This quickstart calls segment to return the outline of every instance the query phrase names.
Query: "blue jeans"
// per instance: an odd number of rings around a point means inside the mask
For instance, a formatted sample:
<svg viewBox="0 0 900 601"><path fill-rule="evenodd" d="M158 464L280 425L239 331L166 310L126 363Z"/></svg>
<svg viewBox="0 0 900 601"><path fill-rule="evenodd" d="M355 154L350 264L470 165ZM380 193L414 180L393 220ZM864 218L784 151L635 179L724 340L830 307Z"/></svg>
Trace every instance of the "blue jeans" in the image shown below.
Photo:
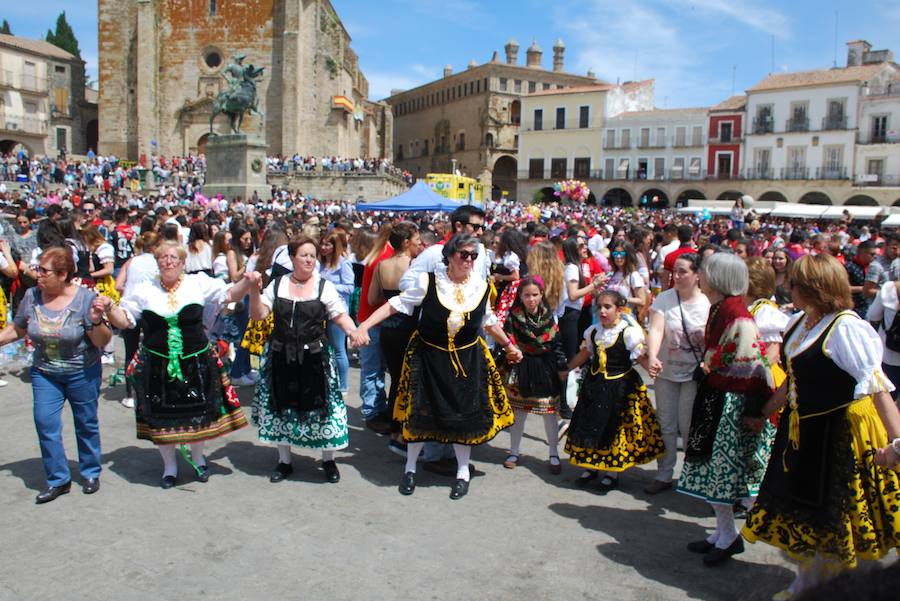
<svg viewBox="0 0 900 601"><path fill-rule="evenodd" d="M250 373L251 369L249 352L240 346L240 339L235 343L235 355L229 375L231 379L234 379L245 376ZM242 312L233 314L233 316L242 337L247 328L249 321L249 295L243 299L244 307Z"/></svg>
<svg viewBox="0 0 900 601"><path fill-rule="evenodd" d="M98 399L102 376L102 366L98 363L82 371L68 374L48 374L32 368L31 373L34 398L33 414L41 450L43 464L49 486L60 486L70 481L71 477L62 437L62 411L65 401L69 401L73 414L79 457L79 468L82 478L98 478L101 472L101 452L98 415Z"/></svg>
<svg viewBox="0 0 900 601"><path fill-rule="evenodd" d="M376 326L371 328L368 332L370 341L368 345L360 347L359 351L360 369L360 386L361 410L363 418L368 420L387 412L387 402L384 378L385 366L380 347L380 327Z"/></svg>
<svg viewBox="0 0 900 601"><path fill-rule="evenodd" d="M329 343L332 348L336 364L341 391L345 393L348 389L348 384L349 362L346 345L346 335L339 325L329 320L327 327L327 334Z"/></svg>

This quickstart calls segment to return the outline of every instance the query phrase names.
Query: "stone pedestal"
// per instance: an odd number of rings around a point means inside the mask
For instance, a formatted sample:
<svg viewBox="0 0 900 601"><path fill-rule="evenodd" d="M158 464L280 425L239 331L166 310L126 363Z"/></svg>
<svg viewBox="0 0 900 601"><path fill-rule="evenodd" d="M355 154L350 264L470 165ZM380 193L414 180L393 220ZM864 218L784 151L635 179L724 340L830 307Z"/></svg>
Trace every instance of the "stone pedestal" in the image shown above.
<svg viewBox="0 0 900 601"><path fill-rule="evenodd" d="M267 146L264 140L254 135L241 133L213 136L209 137L205 151L207 167L205 183L203 187L203 195L210 199L221 193L227 201L234 201L239 197L243 199L251 199L255 190L260 200L267 201L270 196L270 189L266 182L266 154Z"/></svg>

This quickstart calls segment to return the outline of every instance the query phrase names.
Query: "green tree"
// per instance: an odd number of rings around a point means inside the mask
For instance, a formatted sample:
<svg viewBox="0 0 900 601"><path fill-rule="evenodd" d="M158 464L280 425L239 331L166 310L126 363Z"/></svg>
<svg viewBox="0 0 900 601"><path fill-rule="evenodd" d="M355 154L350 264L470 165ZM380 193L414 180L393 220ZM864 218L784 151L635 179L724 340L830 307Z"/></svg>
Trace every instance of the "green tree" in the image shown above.
<svg viewBox="0 0 900 601"><path fill-rule="evenodd" d="M12 35L11 29L9 24L7 20L5 18L2 23L2 25L0 25L0 34L3 34Z"/></svg>
<svg viewBox="0 0 900 601"><path fill-rule="evenodd" d="M48 30L46 38L46 41L80 58L80 51L77 39L71 27L66 20L65 10L58 16L55 32Z"/></svg>

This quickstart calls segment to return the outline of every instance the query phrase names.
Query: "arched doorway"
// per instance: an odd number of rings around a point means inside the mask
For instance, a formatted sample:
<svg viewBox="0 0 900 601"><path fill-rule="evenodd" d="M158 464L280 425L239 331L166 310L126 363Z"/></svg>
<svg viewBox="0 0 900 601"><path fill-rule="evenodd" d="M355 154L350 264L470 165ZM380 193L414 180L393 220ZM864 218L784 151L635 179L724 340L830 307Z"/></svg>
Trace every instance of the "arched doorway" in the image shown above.
<svg viewBox="0 0 900 601"><path fill-rule="evenodd" d="M639 206L643 207L658 208L668 207L669 203L669 198L666 192L657 188L651 188L642 192L639 197Z"/></svg>
<svg viewBox="0 0 900 601"><path fill-rule="evenodd" d="M833 203L827 194L820 192L808 192L802 196L798 201L803 204L828 205L832 205Z"/></svg>
<svg viewBox="0 0 900 601"><path fill-rule="evenodd" d="M879 203L873 198L869 196L865 195L856 195L847 200L844 204L854 206L879 206Z"/></svg>
<svg viewBox="0 0 900 601"><path fill-rule="evenodd" d="M687 206L689 200L706 200L706 195L701 191L694 189L688 189L679 194L676 200L676 206L680 207Z"/></svg>
<svg viewBox="0 0 900 601"><path fill-rule="evenodd" d="M86 152L92 150L96 153L98 149L99 138L98 127L98 120L94 119L87 123L85 135L86 135Z"/></svg>
<svg viewBox="0 0 900 601"><path fill-rule="evenodd" d="M620 188L613 188L606 192L604 196L603 203L604 206L616 206L629 207L633 206L633 200L631 194L626 189Z"/></svg>
<svg viewBox="0 0 900 601"><path fill-rule="evenodd" d="M723 200L734 201L740 199L744 195L742 192L734 190L728 190L723 192L718 196L717 200Z"/></svg>
<svg viewBox="0 0 900 601"><path fill-rule="evenodd" d="M507 197L511 200L515 200L516 194L516 177L517 163L516 159L508 155L504 155L497 159L492 170L492 184L500 189L501 198L504 191L507 193Z"/></svg>
<svg viewBox="0 0 900 601"><path fill-rule="evenodd" d="M0 140L0 154L10 154L17 155L20 151L24 151L27 156L31 156L31 151L29 147L23 143L15 140L8 139Z"/></svg>
<svg viewBox="0 0 900 601"><path fill-rule="evenodd" d="M208 140L210 134L207 132L200 137L197 142L197 154L205 154L205 150Z"/></svg>
<svg viewBox="0 0 900 601"><path fill-rule="evenodd" d="M758 199L759 201L780 202L789 202L785 195L780 192L773 190L763 193Z"/></svg>

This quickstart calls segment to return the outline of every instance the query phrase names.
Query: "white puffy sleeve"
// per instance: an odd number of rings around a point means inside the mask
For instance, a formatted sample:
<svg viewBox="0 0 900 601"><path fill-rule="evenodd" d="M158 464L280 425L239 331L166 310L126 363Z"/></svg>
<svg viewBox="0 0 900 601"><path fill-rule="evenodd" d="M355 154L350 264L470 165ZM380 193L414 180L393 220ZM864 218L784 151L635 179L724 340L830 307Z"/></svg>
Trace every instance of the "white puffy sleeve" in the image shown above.
<svg viewBox="0 0 900 601"><path fill-rule="evenodd" d="M228 291L232 285L218 278L213 278L203 273L200 273L189 276L191 280L190 283L198 286L203 297L205 305L220 308L225 302L225 298Z"/></svg>
<svg viewBox="0 0 900 601"><path fill-rule="evenodd" d="M492 308L490 302L486 302L485 311L481 324L483 328L488 327L494 326L499 324L499 320Z"/></svg>
<svg viewBox="0 0 900 601"><path fill-rule="evenodd" d="M407 288L403 288L404 283L401 279L401 292L387 301L394 309L403 314L411 316L416 308L424 301L428 286L429 274L421 271L416 274L415 279L409 280Z"/></svg>
<svg viewBox="0 0 900 601"><path fill-rule="evenodd" d="M348 309L332 281L325 280L320 298L319 299L326 307L328 318L333 320L340 315L348 313Z"/></svg>
<svg viewBox="0 0 900 601"><path fill-rule="evenodd" d="M105 264L114 262L114 250L111 244L104 242L97 249L95 254L96 254L101 263Z"/></svg>
<svg viewBox="0 0 900 601"><path fill-rule="evenodd" d="M130 292L120 299L119 306L122 309L129 320L132 328L136 327L138 322L150 296L152 281L144 281L131 288Z"/></svg>
<svg viewBox="0 0 900 601"><path fill-rule="evenodd" d="M520 260L517 254L512 252L508 252L503 258L502 262L503 266L512 271L516 271L520 269Z"/></svg>
<svg viewBox="0 0 900 601"><path fill-rule="evenodd" d="M583 336L583 346L589 350L592 357L595 352L595 346L592 342L592 338L594 333L598 331L598 327L595 323L586 329Z"/></svg>
<svg viewBox="0 0 900 601"><path fill-rule="evenodd" d="M840 316L825 344L825 352L840 368L850 374L857 382L854 392L854 399L879 392L891 392L896 388L881 370L883 351L882 342L874 329L864 320L852 315Z"/></svg>
<svg viewBox="0 0 900 601"><path fill-rule="evenodd" d="M276 294L275 287L276 282L280 281L280 278L273 278L263 290L261 294L261 301L270 311L274 305L274 303Z"/></svg>
<svg viewBox="0 0 900 601"><path fill-rule="evenodd" d="M754 316L754 319L760 332L761 339L767 343L782 343L784 333L790 320L790 317L776 308L768 304L762 304Z"/></svg>
<svg viewBox="0 0 900 601"><path fill-rule="evenodd" d="M623 334L625 345L629 353L630 360L634 363L640 356L644 354L645 348L645 339L643 331L640 327L630 325L624 329Z"/></svg>

